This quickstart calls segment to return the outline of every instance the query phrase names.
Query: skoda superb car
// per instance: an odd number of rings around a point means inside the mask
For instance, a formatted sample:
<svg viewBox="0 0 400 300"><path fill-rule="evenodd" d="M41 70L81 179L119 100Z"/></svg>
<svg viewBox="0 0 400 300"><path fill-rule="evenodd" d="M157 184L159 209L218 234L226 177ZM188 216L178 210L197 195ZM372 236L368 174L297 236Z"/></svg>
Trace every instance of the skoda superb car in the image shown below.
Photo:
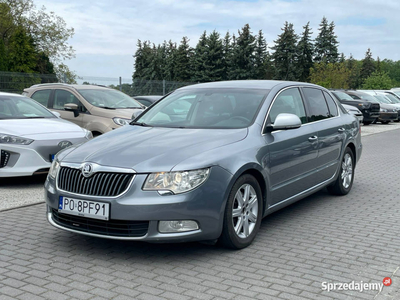
<svg viewBox="0 0 400 300"><path fill-rule="evenodd" d="M0 166L0 177L31 176L29 175L47 173L54 157L59 151L74 144L80 144L92 138L92 133L74 124L59 118L54 114L32 99L19 95L7 93L0 93L0 149L1 153Z"/></svg>
<svg viewBox="0 0 400 300"><path fill-rule="evenodd" d="M79 146L73 146L59 153L53 163L45 184L48 222L58 228L95 237L128 240L141 240L150 242L219 241L227 247L238 249L248 246L254 239L259 229L262 218L275 211L325 187L334 194L345 195L351 190L356 166L362 151L359 121L339 105L327 89L306 83L275 81L230 81L201 84L180 88L155 104L126 126Z"/></svg>

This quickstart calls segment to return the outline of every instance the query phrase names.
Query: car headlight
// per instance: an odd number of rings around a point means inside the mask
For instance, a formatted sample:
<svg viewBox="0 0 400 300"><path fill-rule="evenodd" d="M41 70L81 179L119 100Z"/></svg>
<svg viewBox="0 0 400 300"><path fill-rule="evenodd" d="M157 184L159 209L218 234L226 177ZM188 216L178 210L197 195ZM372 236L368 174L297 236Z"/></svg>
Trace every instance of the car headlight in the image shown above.
<svg viewBox="0 0 400 300"><path fill-rule="evenodd" d="M207 179L210 168L202 169L188 171L166 172L151 173L147 178L144 184L143 190L152 190L163 191L167 190L173 192L171 193L177 194L189 191L197 187L203 183Z"/></svg>
<svg viewBox="0 0 400 300"><path fill-rule="evenodd" d="M20 137L6 134L1 134L0 132L0 144L14 144L27 145L31 144L34 140Z"/></svg>
<svg viewBox="0 0 400 300"><path fill-rule="evenodd" d="M381 108L380 107L380 112L387 112L387 109Z"/></svg>
<svg viewBox="0 0 400 300"><path fill-rule="evenodd" d="M60 167L60 164L57 158L55 158L53 162L52 163L52 164L48 173L48 176L54 179L55 179L55 178Z"/></svg>
<svg viewBox="0 0 400 300"><path fill-rule="evenodd" d="M89 140L93 138L93 136L92 132L83 128L83 130L85 133L85 137L88 141Z"/></svg>
<svg viewBox="0 0 400 300"><path fill-rule="evenodd" d="M113 119L114 123L120 126L129 125L129 123L133 120L127 119L116 117L114 118Z"/></svg>

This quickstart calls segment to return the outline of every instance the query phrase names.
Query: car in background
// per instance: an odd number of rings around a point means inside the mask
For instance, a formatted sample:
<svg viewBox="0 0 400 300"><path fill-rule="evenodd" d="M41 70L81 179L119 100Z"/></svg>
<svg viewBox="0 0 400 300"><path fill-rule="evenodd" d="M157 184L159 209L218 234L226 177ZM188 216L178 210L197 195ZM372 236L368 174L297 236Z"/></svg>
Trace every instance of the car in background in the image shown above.
<svg viewBox="0 0 400 300"><path fill-rule="evenodd" d="M341 104L346 110L348 112L356 117L359 121L361 124L363 121L363 115L362 113L357 107L345 104Z"/></svg>
<svg viewBox="0 0 400 300"><path fill-rule="evenodd" d="M399 97L400 97L400 88L392 88L390 91L394 93Z"/></svg>
<svg viewBox="0 0 400 300"><path fill-rule="evenodd" d="M363 124L368 125L376 121L379 116L380 111L380 107L379 103L375 100L371 101L363 99L355 99L349 95L347 90L331 90L332 94L341 102L339 103L350 105L355 107L361 111L363 115Z"/></svg>
<svg viewBox="0 0 400 300"><path fill-rule="evenodd" d="M120 91L102 86L90 85L73 85L58 83L53 83L49 84L42 84L34 85L29 88L25 89L23 94L35 100L52 111L56 111L60 114L62 118L72 122L92 132L93 136L97 136L128 124L132 118L132 114L143 111L143 106L135 100Z"/></svg>
<svg viewBox="0 0 400 300"><path fill-rule="evenodd" d="M144 96L133 96L132 98L136 100L142 104L143 105L147 107L151 106L154 103L161 99L164 96L156 95L148 95Z"/></svg>
<svg viewBox="0 0 400 300"><path fill-rule="evenodd" d="M386 100L382 100L380 99L384 97L374 96L373 96L367 93L356 91L346 91L346 93L350 95L353 98L357 100L362 100L379 103L380 106L379 117L376 119L383 124L387 124L390 122L398 119L398 116L397 109L393 106L384 102L386 102Z"/></svg>
<svg viewBox="0 0 400 300"><path fill-rule="evenodd" d="M251 245L259 230L262 218L325 187L334 194L347 195L352 188L355 168L362 152L360 125L356 118L345 111L325 88L311 84L296 82L253 80L243 80L200 84L179 88L153 105L127 126L99 137L83 145L69 148L57 155L45 183L45 196L48 222L58 228L75 233L102 238L156 242L219 241L227 247L238 249Z"/></svg>
<svg viewBox="0 0 400 300"><path fill-rule="evenodd" d="M377 99L381 106L380 115L378 119L381 123L386 124L390 122L391 121L398 121L400 110L400 106L392 103L389 98L388 98L383 94L378 94L373 96L373 97ZM382 118L382 114L386 115Z"/></svg>
<svg viewBox="0 0 400 300"><path fill-rule="evenodd" d="M0 149L1 153L0 164L0 177L5 177L28 176L39 174L47 173L54 157L59 151L73 145L84 143L92 138L91 132L65 120L60 119L57 115L57 113L53 113L35 101L24 96L13 94L0 92Z"/></svg>

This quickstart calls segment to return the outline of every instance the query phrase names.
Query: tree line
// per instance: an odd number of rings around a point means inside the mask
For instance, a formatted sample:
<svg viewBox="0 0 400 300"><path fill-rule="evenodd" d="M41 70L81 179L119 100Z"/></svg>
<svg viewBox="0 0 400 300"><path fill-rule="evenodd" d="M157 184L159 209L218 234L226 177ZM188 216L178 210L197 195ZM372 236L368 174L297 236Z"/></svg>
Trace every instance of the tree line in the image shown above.
<svg viewBox="0 0 400 300"><path fill-rule="evenodd" d="M37 9L32 0L0 0L0 71L7 75L14 85L24 85L45 82L56 82L61 79L67 79L74 83L76 76L62 61L74 57L74 51L72 47L68 45L67 40L74 34L74 29L67 27L65 21L60 17L51 12L47 12L45 8ZM27 76L14 75L10 72L24 73ZM39 76L35 74L45 74L45 76Z"/></svg>
<svg viewBox="0 0 400 300"><path fill-rule="evenodd" d="M328 22L327 18L323 17L319 25L317 37L312 39L312 29L308 21L300 35L296 34L292 23L285 22L281 32L273 43L272 48L268 46L262 30L254 35L248 23L235 34L227 32L223 37L215 30L208 34L205 30L193 49L189 44L188 37L183 37L179 44L170 40L157 45L148 41L137 40L137 49L134 56L133 88L141 86L141 92L152 92L143 87L143 82L150 80L162 80L186 82L205 82L225 80L258 79L270 79L309 82L321 85L328 88L356 89L360 88L375 89L387 89L400 84L400 61L374 59L370 49L366 50L365 58L361 60L354 59L352 55L346 58L344 54L338 51L338 38L335 33L335 22Z"/></svg>

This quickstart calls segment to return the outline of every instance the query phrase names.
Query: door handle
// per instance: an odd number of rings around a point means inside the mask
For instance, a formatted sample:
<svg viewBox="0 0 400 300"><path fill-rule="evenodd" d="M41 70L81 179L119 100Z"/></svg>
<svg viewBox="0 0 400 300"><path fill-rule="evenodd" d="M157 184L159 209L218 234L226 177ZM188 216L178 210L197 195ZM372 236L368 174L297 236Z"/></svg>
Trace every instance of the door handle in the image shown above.
<svg viewBox="0 0 400 300"><path fill-rule="evenodd" d="M307 139L311 142L314 142L318 140L318 137L316 136L312 136Z"/></svg>
<svg viewBox="0 0 400 300"><path fill-rule="evenodd" d="M343 128L339 128L338 131L339 132L344 132L345 130L345 128L341 127Z"/></svg>

